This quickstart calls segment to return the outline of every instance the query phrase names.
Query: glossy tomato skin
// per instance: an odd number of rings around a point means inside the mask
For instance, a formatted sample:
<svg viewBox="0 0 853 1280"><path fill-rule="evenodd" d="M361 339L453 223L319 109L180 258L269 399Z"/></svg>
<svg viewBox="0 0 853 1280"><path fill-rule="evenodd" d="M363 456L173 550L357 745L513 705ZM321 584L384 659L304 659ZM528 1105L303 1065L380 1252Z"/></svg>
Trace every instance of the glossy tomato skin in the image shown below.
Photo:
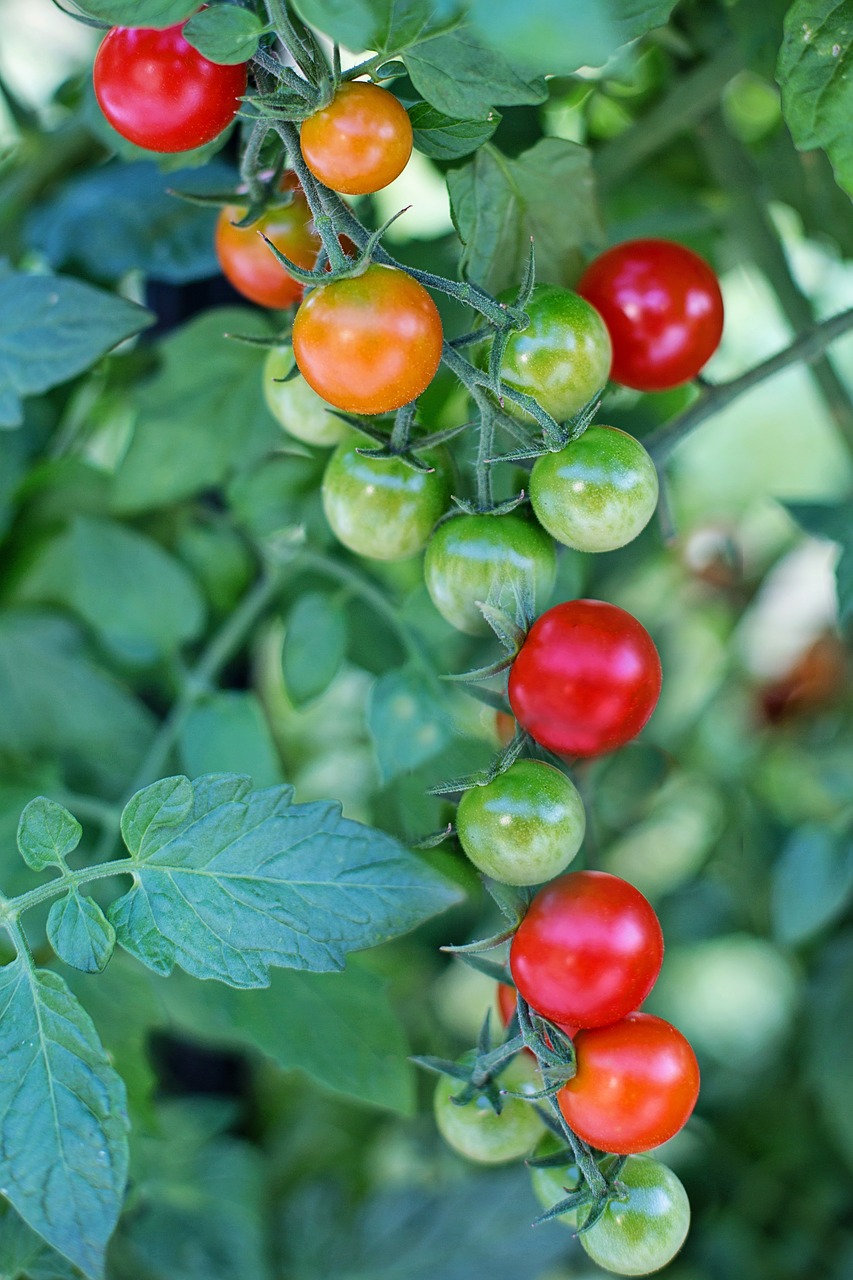
<svg viewBox="0 0 853 1280"><path fill-rule="evenodd" d="M536 620L513 664L509 680L509 700L518 723L543 747L567 757L591 757L614 751L638 735L648 721L658 701L662 680L659 655L650 636L632 615L612 604L591 600L574 600L555 606Z"/></svg>
<svg viewBox="0 0 853 1280"><path fill-rule="evenodd" d="M473 1161L485 1164L498 1164L521 1158L529 1154L542 1134L544 1126L534 1106L520 1098L505 1098L499 1116L485 1098L476 1098L462 1107L451 1101L463 1088L462 1082L443 1075L439 1080L434 1097L434 1111L438 1129L449 1145L460 1154ZM532 1093L542 1088L541 1076L530 1057L518 1056L512 1060L498 1080L500 1087L515 1092Z"/></svg>
<svg viewBox="0 0 853 1280"><path fill-rule="evenodd" d="M690 1205L682 1183L670 1169L658 1161L642 1156L632 1156L626 1162L617 1179L625 1189L624 1196L611 1200L598 1222L587 1231L579 1235L580 1242L590 1258L604 1269L619 1275L637 1276L656 1272L672 1261L683 1245L690 1227ZM579 1225L588 1217L589 1209L585 1207L578 1212Z"/></svg>
<svg viewBox="0 0 853 1280"><path fill-rule="evenodd" d="M298 266L311 270L315 266L321 243L304 194L292 180L282 184L290 197L287 202L269 209L253 225L242 228L234 225L246 215L246 208L234 205L225 206L220 212L215 230L215 248L221 269L232 285L244 296L261 306L276 309L288 307L302 298L303 288L277 260L262 238L262 234Z"/></svg>
<svg viewBox="0 0 853 1280"><path fill-rule="evenodd" d="M173 153L191 150L212 141L234 120L247 86L247 64L225 65L213 63L197 51L183 36L183 23L163 29L114 27L107 33L96 55L93 74L96 97L106 119L119 134L136 145L155 152Z"/></svg>
<svg viewBox="0 0 853 1280"><path fill-rule="evenodd" d="M340 86L331 102L302 123L300 134L301 148L308 168L320 182L338 192L356 195L373 193L385 187L401 174L412 154L413 130L408 114L397 98L387 90L369 82L353 81Z"/></svg>
<svg viewBox="0 0 853 1280"><path fill-rule="evenodd" d="M424 569L426 585L433 603L448 622L459 630L472 635L489 635L490 629L477 605L477 600L513 610L516 599L513 588L532 587L535 599L545 600L553 589L556 573L556 557L552 541L538 526L509 513L503 516L461 515L445 522L437 528L428 545Z"/></svg>
<svg viewBox="0 0 853 1280"><path fill-rule="evenodd" d="M450 498L451 461L446 451L440 448L421 455L435 469L428 473L413 470L398 459L376 459L362 456L356 449L371 446L369 439L353 433L338 446L328 463L322 484L322 501L327 520L339 541L357 554L380 560L398 560L410 557L422 550L435 523L445 510Z"/></svg>
<svg viewBox="0 0 853 1280"><path fill-rule="evenodd" d="M568 874L546 885L536 894L514 937L510 953L510 968L515 985L530 1005L550 1020L582 1028L599 1027L614 1023L639 1006L652 989L663 960L663 936L657 916L646 898L624 879L603 872L583 871Z"/></svg>
<svg viewBox="0 0 853 1280"><path fill-rule="evenodd" d="M615 1154L634 1154L650 1150L669 1140L685 1125L693 1111L699 1093L699 1069L693 1050L685 1037L670 1024L652 1015L634 1012L613 1025L584 1030L576 1035L577 1074L561 1089L557 1099L567 1123L590 1145Z"/></svg>
<svg viewBox="0 0 853 1280"><path fill-rule="evenodd" d="M553 766L534 760L518 760L487 785L470 788L463 793L458 807L456 825L460 842L468 857L481 872L502 883L516 885L539 884L561 873L575 856L582 843L586 825L585 811L579 793L569 778Z"/></svg>
<svg viewBox="0 0 853 1280"><path fill-rule="evenodd" d="M584 552L605 552L617 549L632 541L647 525L656 508L659 490L657 471L651 458L640 442L620 430L597 424L589 428L577 439L559 451L546 453L537 459L530 477L531 504L538 520L558 542Z"/></svg>
<svg viewBox="0 0 853 1280"><path fill-rule="evenodd" d="M263 380L264 396L270 411L282 427L295 438L317 447L329 447L338 444L348 433L349 429L345 423L331 412L329 406L299 375L286 381L282 381L293 368L294 359L291 347L271 348L265 362Z"/></svg>
<svg viewBox="0 0 853 1280"><path fill-rule="evenodd" d="M374 414L396 410L419 396L433 379L441 359L442 327L438 311L427 290L405 272L374 263L361 274L312 289L298 310L293 327L293 348L301 373L318 394L337 408L357 414Z"/></svg>
<svg viewBox="0 0 853 1280"><path fill-rule="evenodd" d="M629 241L611 248L589 265L577 289L602 314L613 343L613 380L640 391L660 391L675 387L695 377L718 347L723 329L723 302L718 280L710 266L690 249L667 240L649 238Z"/></svg>
<svg viewBox="0 0 853 1280"><path fill-rule="evenodd" d="M508 341L501 369L501 378L510 386L533 397L555 419L562 422L573 416L603 388L609 376L611 361L611 343L605 324L593 306L574 292L554 285L538 284L525 309L530 321L526 329L513 332ZM511 412L529 416L507 400L506 407Z"/></svg>

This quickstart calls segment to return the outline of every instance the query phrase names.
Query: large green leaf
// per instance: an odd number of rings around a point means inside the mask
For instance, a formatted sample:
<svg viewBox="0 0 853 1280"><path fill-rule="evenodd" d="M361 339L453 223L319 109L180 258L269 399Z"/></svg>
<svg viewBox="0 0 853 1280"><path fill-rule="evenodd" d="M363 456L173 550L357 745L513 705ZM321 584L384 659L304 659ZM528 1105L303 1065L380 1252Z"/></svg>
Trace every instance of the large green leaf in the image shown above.
<svg viewBox="0 0 853 1280"><path fill-rule="evenodd" d="M474 151L491 137L500 121L500 115L494 110L484 119L474 120L459 120L445 115L426 102L418 102L407 108L413 128L415 148L426 156L447 161L457 159Z"/></svg>
<svg viewBox="0 0 853 1280"><path fill-rule="evenodd" d="M62 277L8 272L0 274L0 427L16 427L23 421L23 397L46 391L84 371L118 343L151 325L155 318L142 307L78 281Z"/></svg>
<svg viewBox="0 0 853 1280"><path fill-rule="evenodd" d="M568 74L585 65L601 66L620 46L665 23L676 0L538 0L532 5L496 3L492 0L472 0L469 16L484 41L498 49L517 64L542 73Z"/></svg>
<svg viewBox="0 0 853 1280"><path fill-rule="evenodd" d="M784 503L785 508L802 529L813 536L836 542L839 548L839 554L835 569L837 594L840 620L846 624L853 616L853 509L848 499L839 503Z"/></svg>
<svg viewBox="0 0 853 1280"><path fill-rule="evenodd" d="M295 6L303 18L351 50L372 50L391 56L422 40L430 33L449 23L456 7L454 0L296 0Z"/></svg>
<svg viewBox="0 0 853 1280"><path fill-rule="evenodd" d="M51 1245L95 1280L103 1275L104 1251L120 1212L127 1170L127 1122L124 1087L101 1046L91 1020L56 973L32 970L19 958L0 971L0 1145L0 1178L5 1196L22 1218Z"/></svg>
<svg viewBox="0 0 853 1280"><path fill-rule="evenodd" d="M194 709L183 726L179 741L181 764L190 778L212 773L241 771L252 778L257 788L272 785L282 780L281 762L261 704L254 692L228 690L217 692Z"/></svg>
<svg viewBox="0 0 853 1280"><path fill-rule="evenodd" d="M796 145L801 151L821 147L827 152L839 184L853 195L853 136L850 129L850 119L853 112L853 0L796 0L785 16L784 39L779 56L777 78L782 90L783 113Z"/></svg>
<svg viewBox="0 0 853 1280"><path fill-rule="evenodd" d="M208 59L220 65L232 65L248 61L256 52L263 24L256 14L249 10L235 6L220 5L201 10L192 16L184 29L185 39Z"/></svg>
<svg viewBox="0 0 853 1280"><path fill-rule="evenodd" d="M80 631L69 621L41 612L7 610L0 618L0 751L20 760L57 758L68 767L76 785L88 785L112 794L125 789L153 732L154 718L126 689L87 659Z"/></svg>
<svg viewBox="0 0 853 1280"><path fill-rule="evenodd" d="M154 162L122 163L117 161L76 177L31 215L28 225L28 239L56 269L70 263L79 266L96 279L114 280L134 268L155 279L177 284L213 275L218 271L213 236L218 210L194 204L169 194L167 188L202 192L226 191L235 185L234 170L215 159L201 172L180 170L164 176Z"/></svg>
<svg viewBox="0 0 853 1280"><path fill-rule="evenodd" d="M446 115L462 119L487 119L493 106L540 103L548 96L545 81L520 68L498 51L486 45L472 27L465 25L445 34L434 36L408 49L402 56L413 85L424 99Z"/></svg>
<svg viewBox="0 0 853 1280"><path fill-rule="evenodd" d="M163 28L179 22L190 15L198 7L197 0L78 0L78 8L88 15L115 25Z"/></svg>
<svg viewBox="0 0 853 1280"><path fill-rule="evenodd" d="M233 775L217 775L191 783L185 778L167 779L138 794L127 806L121 828L135 863L133 888L112 906L109 913L121 945L158 972L168 973L175 963L196 977L218 979L238 988L267 986L270 966L325 971L343 968L346 952L371 947L403 933L458 900L457 891L388 835L341 817L339 805L328 803L292 805L292 789L284 787L252 792L250 780Z"/></svg>
<svg viewBox="0 0 853 1280"><path fill-rule="evenodd" d="M5 1280L79 1280L80 1272L67 1260L57 1253L8 1206L0 1203L0 1275Z"/></svg>
<svg viewBox="0 0 853 1280"><path fill-rule="evenodd" d="M204 599L188 571L154 541L131 529L109 520L79 516L47 546L28 572L19 593L23 600L65 604L96 630L103 641L121 657L145 662L173 652L200 633L205 621Z"/></svg>
<svg viewBox="0 0 853 1280"><path fill-rule="evenodd" d="M121 512L139 511L169 503L221 483L236 470L248 467L280 443L280 430L264 404L261 373L265 354L263 349L226 339L226 333L268 336L271 332L270 320L247 307L207 311L162 343L163 364L160 372L139 392L139 417L130 447L115 479L114 506Z"/></svg>
<svg viewBox="0 0 853 1280"><path fill-rule="evenodd" d="M408 1061L409 1047L381 979L352 963L339 974L300 973L289 970L275 970L265 991L242 991L212 983L200 985L178 974L157 984L157 989L177 1031L217 1045L253 1046L287 1069L297 1069L327 1088L371 1104L409 1114L414 1106L414 1073Z"/></svg>
<svg viewBox="0 0 853 1280"><path fill-rule="evenodd" d="M792 834L773 870L771 905L774 933L781 942L790 945L797 945L807 941L843 914L853 897L853 846L848 839L842 839L824 827L812 826L799 829Z"/></svg>
<svg viewBox="0 0 853 1280"><path fill-rule="evenodd" d="M469 277L495 291L520 282L528 259L531 236L535 246L537 279L560 284L574 284L585 258L604 242L596 203L589 153L582 147L568 141L546 137L518 157L511 160L489 145L479 151L471 162L448 173L448 184L454 221L464 245L463 263Z"/></svg>

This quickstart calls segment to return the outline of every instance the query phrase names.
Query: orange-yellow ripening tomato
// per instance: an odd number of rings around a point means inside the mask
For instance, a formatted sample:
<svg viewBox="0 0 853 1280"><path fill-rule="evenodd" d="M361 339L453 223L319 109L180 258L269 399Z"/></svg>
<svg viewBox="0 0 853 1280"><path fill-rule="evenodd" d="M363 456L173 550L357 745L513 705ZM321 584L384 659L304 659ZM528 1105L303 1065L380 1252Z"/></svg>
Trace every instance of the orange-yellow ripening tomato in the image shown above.
<svg viewBox="0 0 853 1280"><path fill-rule="evenodd" d="M404 169L412 152L413 130L407 113L393 93L371 83L356 81L342 84L330 104L302 122L300 139L303 155L310 170L320 182L338 192L355 195L376 192L391 183Z"/></svg>
<svg viewBox="0 0 853 1280"><path fill-rule="evenodd" d="M442 327L439 313L427 290L404 271L373 263L362 274L313 288L298 310L293 327L293 350L301 375L325 401L344 411L361 414L376 414L396 410L419 396L433 379L441 359Z"/></svg>
<svg viewBox="0 0 853 1280"><path fill-rule="evenodd" d="M232 285L245 297L261 306L276 309L288 307L301 299L304 288L277 260L260 233L265 236L296 265L311 270L316 262L321 242L314 226L306 198L293 174L286 174L282 181L282 188L290 202L272 207L250 226L240 227L233 225L245 216L246 209L235 205L227 205L220 211L215 234L215 247L221 269Z"/></svg>

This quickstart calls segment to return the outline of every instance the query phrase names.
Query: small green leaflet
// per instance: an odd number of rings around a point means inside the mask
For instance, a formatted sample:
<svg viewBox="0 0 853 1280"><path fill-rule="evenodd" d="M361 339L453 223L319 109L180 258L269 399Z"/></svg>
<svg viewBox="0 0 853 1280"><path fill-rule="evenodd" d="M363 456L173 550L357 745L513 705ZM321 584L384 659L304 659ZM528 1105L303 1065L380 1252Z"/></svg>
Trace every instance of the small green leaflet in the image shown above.
<svg viewBox="0 0 853 1280"><path fill-rule="evenodd" d="M257 50L259 38L264 28L258 17L249 10L230 5L216 5L195 13L184 27L183 33L188 42L213 63L229 65L248 61Z"/></svg>
<svg viewBox="0 0 853 1280"><path fill-rule="evenodd" d="M447 176L453 219L464 245L463 265L469 277L495 292L520 282L528 259L531 236L535 245L537 277L555 283L574 284L586 257L603 245L604 237L596 205L589 152L575 143L547 137L513 160L487 145L469 163L452 170Z"/></svg>
<svg viewBox="0 0 853 1280"><path fill-rule="evenodd" d="M783 114L798 149L805 150L821 147L826 151L840 186L853 195L853 136L850 129L850 120L853 113L853 0L798 0L788 9L784 24L784 36L777 67L777 79L782 91Z"/></svg>
<svg viewBox="0 0 853 1280"><path fill-rule="evenodd" d="M300 596L288 615L282 651L282 665L286 688L294 705L300 707L325 692L340 669L346 650L347 639L346 616L340 604L336 604L327 593L310 592Z"/></svg>
<svg viewBox="0 0 853 1280"><path fill-rule="evenodd" d="M234 775L213 775L191 783L185 778L165 779L133 797L122 818L122 833L135 862L133 888L110 907L109 916L121 945L158 973L169 973L175 963L194 976L220 980L238 988L267 986L270 965L323 972L343 968L346 952L375 946L405 932L458 900L458 891L388 835L341 817L340 806L330 803L292 804L292 789L283 786L253 792L250 780Z"/></svg>
<svg viewBox="0 0 853 1280"><path fill-rule="evenodd" d="M121 1209L127 1169L127 1121L124 1086L108 1061L90 1019L55 973L31 970L20 957L0 970L0 1144L0 1184L11 1205L36 1232L93 1280L103 1277L104 1251Z"/></svg>
<svg viewBox="0 0 853 1280"><path fill-rule="evenodd" d="M198 6L197 0L75 0L78 9L90 16L107 22L111 25L136 26L163 28L182 21L195 11Z"/></svg>
<svg viewBox="0 0 853 1280"><path fill-rule="evenodd" d="M391 672L379 678L374 685L368 708L368 724L373 737L383 779L386 783L437 755L452 737L450 722L434 688L425 683L422 672L410 668Z"/></svg>
<svg viewBox="0 0 853 1280"><path fill-rule="evenodd" d="M848 499L835 504L815 503L783 503L785 508L800 527L808 534L836 542L839 547L839 556L836 566L836 582L840 622L844 625L853 618L853 507Z"/></svg>
<svg viewBox="0 0 853 1280"><path fill-rule="evenodd" d="M44 797L37 797L28 803L21 815L17 836L18 847L22 857L33 870L40 871L50 866L63 866L66 858L78 845L83 832L79 822L61 805Z"/></svg>
<svg viewBox="0 0 853 1280"><path fill-rule="evenodd" d="M12 272L0 275L0 428L17 427L23 420L23 397L46 391L84 371L116 345L154 323L154 316L142 307L78 281L59 276L38 276Z"/></svg>
<svg viewBox="0 0 853 1280"><path fill-rule="evenodd" d="M72 889L69 893L54 903L48 917L47 936L56 954L70 966L88 973L100 972L104 969L114 950L116 938L114 929L95 900Z"/></svg>
<svg viewBox="0 0 853 1280"><path fill-rule="evenodd" d="M459 120L445 115L427 102L417 102L407 109L413 128L415 148L428 157L447 161L459 158L477 149L492 136L501 118L497 111L491 111L484 120Z"/></svg>

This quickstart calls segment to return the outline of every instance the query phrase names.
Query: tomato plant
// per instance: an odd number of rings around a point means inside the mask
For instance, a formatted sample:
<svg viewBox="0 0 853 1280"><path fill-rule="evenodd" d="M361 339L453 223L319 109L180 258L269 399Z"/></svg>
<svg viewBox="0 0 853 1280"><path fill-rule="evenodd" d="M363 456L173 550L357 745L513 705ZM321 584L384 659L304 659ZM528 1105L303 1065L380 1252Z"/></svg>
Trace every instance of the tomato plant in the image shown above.
<svg viewBox="0 0 853 1280"><path fill-rule="evenodd" d="M559 1105L570 1126L590 1145L619 1154L642 1153L667 1141L682 1129L694 1110L699 1090L699 1071L694 1052L683 1035L663 1019L644 1013L632 1013L616 1023L579 1032L575 1038L578 1071L559 1093Z"/></svg>
<svg viewBox="0 0 853 1280"><path fill-rule="evenodd" d="M359 81L343 84L328 105L304 121L301 126L300 141L306 164L318 180L338 192L355 195L369 194L385 187L402 173L412 152L413 133L409 118L404 108L393 94L378 85Z"/></svg>
<svg viewBox="0 0 853 1280"><path fill-rule="evenodd" d="M590 1258L604 1269L620 1275L645 1275L659 1270L671 1262L684 1243L690 1225L690 1207L683 1185L674 1173L659 1161L632 1155L617 1176L622 1189L619 1195L610 1200L600 1220L587 1231L580 1234L579 1239Z"/></svg>
<svg viewBox="0 0 853 1280"><path fill-rule="evenodd" d="M639 734L655 709L661 686L661 665L655 646L642 625L627 612L603 601L575 600L554 607L536 620L512 665L509 682L509 700L518 722L547 749L570 756L594 756L617 749Z"/></svg>
<svg viewBox="0 0 853 1280"><path fill-rule="evenodd" d="M287 202L270 208L249 226L237 226L246 216L247 208L236 205L224 205L217 221L215 242L218 261L223 272L234 287L251 301L265 307L284 308L300 300L303 288L276 260L264 240L264 236L297 265L311 269L316 262L320 244L304 194L297 185L287 184L285 191Z"/></svg>
<svg viewBox="0 0 853 1280"><path fill-rule="evenodd" d="M704 260L687 247L661 239L638 239L614 246L589 265L578 286L579 291L603 316L613 344L613 379L641 391L662 391L695 378L717 348L723 331L723 301L716 275Z"/></svg>
<svg viewBox="0 0 853 1280"><path fill-rule="evenodd" d="M166 153L189 151L212 141L234 120L247 84L246 65L220 65L201 55L184 37L182 23L162 30L119 26L110 30L99 47L94 66L94 86L98 102L107 120L124 139L150 151Z"/></svg>

